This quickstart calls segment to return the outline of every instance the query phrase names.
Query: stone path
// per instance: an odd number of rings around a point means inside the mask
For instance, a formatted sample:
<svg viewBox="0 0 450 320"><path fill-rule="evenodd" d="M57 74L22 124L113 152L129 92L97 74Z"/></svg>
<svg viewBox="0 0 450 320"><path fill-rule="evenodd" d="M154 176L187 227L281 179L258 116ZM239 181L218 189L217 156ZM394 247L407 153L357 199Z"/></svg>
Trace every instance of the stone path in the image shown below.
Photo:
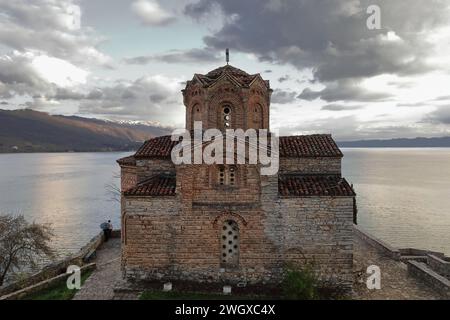
<svg viewBox="0 0 450 320"><path fill-rule="evenodd" d="M442 297L424 283L408 275L406 264L402 262L391 259L370 245L356 236L354 238L354 266L355 278L353 299L368 300L431 300L442 299ZM366 280L369 275L366 274L367 267L371 265L376 265L380 267L381 275L381 290L368 290L366 284Z"/></svg>
<svg viewBox="0 0 450 320"><path fill-rule="evenodd" d="M120 238L113 238L103 244L99 250L97 250L96 258L91 261L96 263L97 267L89 278L85 282L80 290L75 294L74 300L110 300L114 298L114 294L113 289L116 282L120 277L120 266L121 244Z"/></svg>
<svg viewBox="0 0 450 320"><path fill-rule="evenodd" d="M385 255L356 236L354 237L354 267L355 279L353 299L371 300L422 299L442 299L439 295L425 284L408 275L405 263L393 260ZM97 262L97 268L93 273L86 281L80 291L75 295L74 300L134 300L138 298L138 293L127 292L119 293L114 293L113 289L117 281L119 281L121 276L120 269L120 239L112 239L106 243L97 251L97 255L93 262ZM380 267L381 271L381 290L368 290L365 283L367 277L366 270L369 265L376 265Z"/></svg>

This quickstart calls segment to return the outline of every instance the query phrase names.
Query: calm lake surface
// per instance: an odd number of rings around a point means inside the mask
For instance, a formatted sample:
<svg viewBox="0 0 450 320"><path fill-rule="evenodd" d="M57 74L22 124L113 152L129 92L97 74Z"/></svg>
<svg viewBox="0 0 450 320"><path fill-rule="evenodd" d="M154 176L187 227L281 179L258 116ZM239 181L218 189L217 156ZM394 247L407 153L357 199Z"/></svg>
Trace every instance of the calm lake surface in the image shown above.
<svg viewBox="0 0 450 320"><path fill-rule="evenodd" d="M343 149L344 154L343 169L345 177L353 184L358 194L359 224L373 234L395 246L425 248L450 253L450 149ZM119 168L115 160L131 153L50 153L48 154L0 154L0 212L4 213L23 214L29 220L34 220L41 223L51 223L56 235L53 245L61 255L77 251L89 240L100 231L99 224L106 219L111 219L114 227L120 227L120 206L108 192L106 186L119 183L118 175Z"/></svg>

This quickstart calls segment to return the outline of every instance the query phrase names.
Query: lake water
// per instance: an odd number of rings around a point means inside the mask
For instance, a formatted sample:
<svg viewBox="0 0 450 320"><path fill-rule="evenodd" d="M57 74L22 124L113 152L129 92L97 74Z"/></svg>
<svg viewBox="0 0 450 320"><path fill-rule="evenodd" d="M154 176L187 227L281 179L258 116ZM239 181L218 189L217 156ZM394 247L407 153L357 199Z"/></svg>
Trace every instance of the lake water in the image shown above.
<svg viewBox="0 0 450 320"><path fill-rule="evenodd" d="M353 183L357 193L359 225L381 239L396 247L410 247L434 250L444 252L450 255L450 149L441 148L423 149L381 149L344 149L343 173L349 182Z"/></svg>
<svg viewBox="0 0 450 320"><path fill-rule="evenodd" d="M360 225L380 238L395 246L426 248L450 253L450 149L343 149L345 156L343 163L344 174L349 182L353 183L358 195L359 219ZM53 245L61 255L76 251L101 230L98 225L106 219L111 219L115 227L120 227L120 206L107 191L106 185L119 184L118 174L120 169L114 160L125 156L130 153L51 153L47 154L0 154L0 213L23 214L29 221L34 220L41 223L51 223L56 235Z"/></svg>

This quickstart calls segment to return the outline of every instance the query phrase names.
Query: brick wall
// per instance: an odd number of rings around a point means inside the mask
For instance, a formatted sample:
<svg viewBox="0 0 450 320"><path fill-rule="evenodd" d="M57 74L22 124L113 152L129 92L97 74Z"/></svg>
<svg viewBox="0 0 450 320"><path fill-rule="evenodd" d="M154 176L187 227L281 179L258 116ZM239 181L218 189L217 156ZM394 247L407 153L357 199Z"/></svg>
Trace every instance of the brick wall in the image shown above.
<svg viewBox="0 0 450 320"><path fill-rule="evenodd" d="M121 166L121 191L125 191L136 186L137 182L137 171L135 166Z"/></svg>

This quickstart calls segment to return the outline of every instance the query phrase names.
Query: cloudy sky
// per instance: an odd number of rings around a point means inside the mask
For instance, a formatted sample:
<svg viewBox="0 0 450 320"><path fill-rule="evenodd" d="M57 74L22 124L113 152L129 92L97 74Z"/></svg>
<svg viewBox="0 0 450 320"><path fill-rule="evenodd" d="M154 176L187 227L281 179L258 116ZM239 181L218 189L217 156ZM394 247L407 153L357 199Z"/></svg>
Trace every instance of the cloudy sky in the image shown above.
<svg viewBox="0 0 450 320"><path fill-rule="evenodd" d="M332 133L338 140L450 135L450 1L443 0L163 0L0 0L0 109L14 109L31 108L56 114L71 114L108 119L148 121L166 126L183 127L184 111L180 92L184 81L191 79L194 73L205 73L224 64L224 51L228 46L231 51L231 64L250 73L259 73L270 81L273 89L271 126L286 134ZM367 7L375 4L381 8L381 30L367 29Z"/></svg>

